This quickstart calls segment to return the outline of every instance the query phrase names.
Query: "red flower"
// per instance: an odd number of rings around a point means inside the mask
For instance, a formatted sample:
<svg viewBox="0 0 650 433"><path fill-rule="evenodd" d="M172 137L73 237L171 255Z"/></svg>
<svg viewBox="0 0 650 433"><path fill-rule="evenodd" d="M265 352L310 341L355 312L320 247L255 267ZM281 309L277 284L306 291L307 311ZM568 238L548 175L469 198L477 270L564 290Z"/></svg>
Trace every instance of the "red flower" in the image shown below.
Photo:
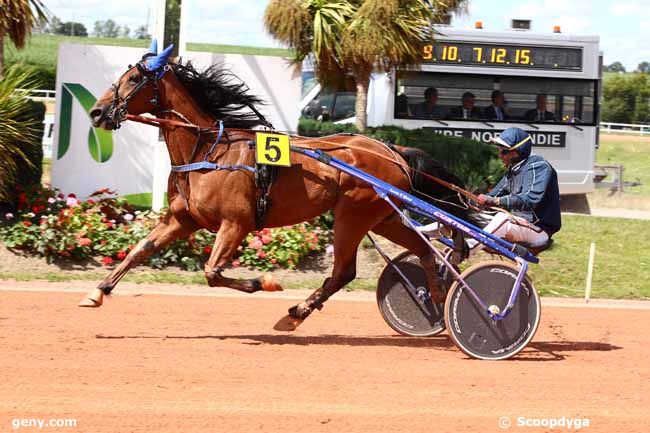
<svg viewBox="0 0 650 433"><path fill-rule="evenodd" d="M84 247L89 246L93 243L92 242L90 239L83 237L81 238L80 238L78 242L79 246Z"/></svg>
<svg viewBox="0 0 650 433"><path fill-rule="evenodd" d="M107 244L107 240L100 240L100 245L104 246L105 245Z"/></svg>
<svg viewBox="0 0 650 433"><path fill-rule="evenodd" d="M69 195L68 193L68 197L71 198L76 198L76 195L74 193L70 193Z"/></svg>
<svg viewBox="0 0 650 433"><path fill-rule="evenodd" d="M116 256L118 260L122 261L127 257L127 253L123 251L119 251Z"/></svg>
<svg viewBox="0 0 650 433"><path fill-rule="evenodd" d="M241 264L239 260L237 259L233 261L232 264L233 267L239 267Z"/></svg>
<svg viewBox="0 0 650 433"><path fill-rule="evenodd" d="M91 199L89 199L85 202L88 204L93 205L95 204L95 201Z"/></svg>
<svg viewBox="0 0 650 433"><path fill-rule="evenodd" d="M212 247L210 246L206 246L203 251L205 253L203 254L210 255L212 252Z"/></svg>
<svg viewBox="0 0 650 433"><path fill-rule="evenodd" d="M264 259L266 257L266 253L264 251L260 250L257 253L257 257L261 259Z"/></svg>
<svg viewBox="0 0 650 433"><path fill-rule="evenodd" d="M19 194L18 201L19 199L18 204L19 209L23 208L26 205L27 201L27 197L25 193L23 192L22 192Z"/></svg>
<svg viewBox="0 0 650 433"><path fill-rule="evenodd" d="M272 236L266 235L262 235L261 238L264 245L271 243L273 239Z"/></svg>
<svg viewBox="0 0 650 433"><path fill-rule="evenodd" d="M32 226L32 222L30 221L23 221L23 225L26 227L28 227Z"/></svg>
<svg viewBox="0 0 650 433"><path fill-rule="evenodd" d="M101 262L106 266L113 264L113 259L110 257L106 256L102 258Z"/></svg>

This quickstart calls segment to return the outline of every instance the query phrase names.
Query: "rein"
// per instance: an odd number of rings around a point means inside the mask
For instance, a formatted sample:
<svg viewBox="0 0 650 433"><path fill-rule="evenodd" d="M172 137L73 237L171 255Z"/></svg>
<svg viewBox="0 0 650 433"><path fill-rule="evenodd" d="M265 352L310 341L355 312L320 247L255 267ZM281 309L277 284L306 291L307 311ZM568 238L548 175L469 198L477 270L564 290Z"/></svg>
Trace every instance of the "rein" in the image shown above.
<svg viewBox="0 0 650 433"><path fill-rule="evenodd" d="M344 144L326 141L327 140L317 139L321 143L342 148L347 148L356 150L370 154L379 158L397 165L407 170L411 170L445 187L474 201L478 202L478 197L472 193L451 183L425 172L410 167L402 163L396 159L391 158L378 152L359 146L348 144ZM127 114L125 119L154 126L161 128L169 126L174 127L184 127L190 129L201 130L205 132L218 132L217 129L210 128L204 129L191 123L168 119L154 118L137 115ZM309 141L310 137L305 137L293 134L288 134L291 138L305 139ZM251 131L250 129L228 128L232 130Z"/></svg>

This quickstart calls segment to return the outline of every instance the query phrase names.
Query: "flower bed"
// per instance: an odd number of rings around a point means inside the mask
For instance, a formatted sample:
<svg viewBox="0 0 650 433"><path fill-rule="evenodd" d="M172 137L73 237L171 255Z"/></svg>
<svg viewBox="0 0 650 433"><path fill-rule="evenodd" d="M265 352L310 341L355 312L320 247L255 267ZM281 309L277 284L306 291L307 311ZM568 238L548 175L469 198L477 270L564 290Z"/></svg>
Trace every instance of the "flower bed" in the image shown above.
<svg viewBox="0 0 650 433"><path fill-rule="evenodd" d="M19 193L17 213L5 213L3 222L0 226L0 238L7 247L43 256L50 262L56 259L82 260L100 256L103 264L109 266L123 260L139 241L149 233L158 222L162 214L150 211L137 211L124 200L117 198L113 192L106 189L98 191L85 201L80 201L72 193L66 196L58 191L50 189L40 189ZM323 219L319 218L315 222L258 231L250 233L240 247L231 265L254 267L264 271L278 267L293 268L309 253L324 251L329 239L329 232ZM200 230L186 239L177 241L150 257L148 265L158 268L176 264L186 270L200 270L212 251L215 235L205 230Z"/></svg>

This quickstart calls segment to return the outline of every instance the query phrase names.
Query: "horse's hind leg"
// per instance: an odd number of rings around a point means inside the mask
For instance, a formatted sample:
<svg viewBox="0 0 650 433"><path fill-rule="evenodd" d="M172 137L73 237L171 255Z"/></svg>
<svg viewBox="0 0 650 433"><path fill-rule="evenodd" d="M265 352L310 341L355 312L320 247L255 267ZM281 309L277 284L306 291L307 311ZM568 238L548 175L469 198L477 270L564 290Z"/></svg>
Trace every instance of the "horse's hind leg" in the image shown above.
<svg viewBox="0 0 650 433"><path fill-rule="evenodd" d="M303 302L289 309L289 314L293 319L304 320L315 309L321 309L326 300L356 277L356 265L357 251L359 244L370 228L374 224L373 219L385 215L386 211L374 212L370 208L370 211L345 214L344 216L335 215L334 236L334 265L331 277L326 279L321 287L315 291Z"/></svg>
<svg viewBox="0 0 650 433"><path fill-rule="evenodd" d="M426 275L432 300L436 303L443 302L446 295L437 272L437 265L434 254L429 247L420 237L416 232L404 225L398 215L394 214L389 218L372 228L372 231L403 247L417 255L424 270Z"/></svg>
<svg viewBox="0 0 650 433"><path fill-rule="evenodd" d="M223 221L217 235L212 253L205 265L205 273L208 283L212 287L226 287L249 293L257 292L261 290L268 291L281 291L282 289L280 285L274 282L270 274L254 279L235 279L226 277L222 275L223 269L229 264L232 257L234 255L249 231L239 224L229 221Z"/></svg>
<svg viewBox="0 0 650 433"><path fill-rule="evenodd" d="M125 274L132 268L143 262L156 251L163 247L180 238L185 237L197 230L198 228L194 222L189 219L181 223L170 211L165 216L151 232L147 237L141 240L133 250L132 249L122 263L117 267L85 298L79 304L80 307L98 307L102 305L103 300L103 296L109 294Z"/></svg>

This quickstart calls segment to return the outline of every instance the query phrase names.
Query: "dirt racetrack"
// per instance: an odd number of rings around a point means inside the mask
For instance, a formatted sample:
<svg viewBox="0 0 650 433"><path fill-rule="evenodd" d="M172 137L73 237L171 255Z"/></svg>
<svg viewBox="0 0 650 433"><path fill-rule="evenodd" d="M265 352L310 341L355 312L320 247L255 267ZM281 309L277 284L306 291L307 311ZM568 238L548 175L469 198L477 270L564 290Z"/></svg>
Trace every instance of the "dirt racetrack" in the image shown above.
<svg viewBox="0 0 650 433"><path fill-rule="evenodd" d="M540 328L532 343L515 360L495 362L470 360L454 347L446 335L432 338L399 337L382 321L371 294L339 294L291 335L273 331L272 326L296 300L285 297L194 296L154 295L141 286L112 297L98 310L76 308L80 294L55 292L63 285L0 282L7 291L0 291L0 432L181 432L481 432L504 431L498 425L500 417L511 417L510 431L551 431L548 427L517 427L517 418L590 419L582 432L648 432L650 399L650 308L646 305L608 309L560 307L544 307ZM62 428L13 427L13 419L75 419L78 426ZM552 431L577 431L564 427ZM15 291L23 286L32 291Z"/></svg>

